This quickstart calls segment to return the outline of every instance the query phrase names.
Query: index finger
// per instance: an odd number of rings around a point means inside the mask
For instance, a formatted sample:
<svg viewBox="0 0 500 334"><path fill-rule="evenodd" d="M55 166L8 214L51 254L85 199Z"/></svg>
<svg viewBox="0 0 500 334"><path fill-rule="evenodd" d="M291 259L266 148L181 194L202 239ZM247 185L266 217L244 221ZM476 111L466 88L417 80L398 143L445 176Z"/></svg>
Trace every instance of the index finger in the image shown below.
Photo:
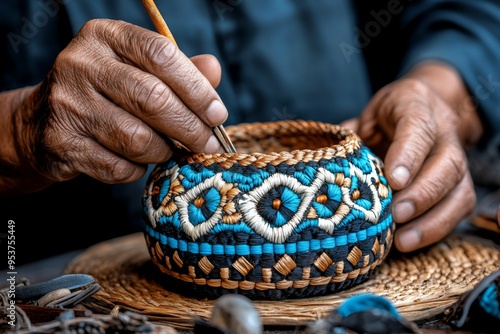
<svg viewBox="0 0 500 334"><path fill-rule="evenodd" d="M124 22L119 22L118 26L113 29L117 29L121 32L117 34L106 34L102 36L108 43L112 44L117 56L128 62L157 77L167 84L191 110L199 116L207 125L216 126L224 121L226 117L220 117L214 122L206 113L208 107L215 101L221 101L219 96L208 80L198 69L187 56L182 53L173 42L167 38L149 30ZM219 113L227 117L227 111L221 102L221 109Z"/></svg>
<svg viewBox="0 0 500 334"><path fill-rule="evenodd" d="M432 112L444 106L439 105L440 101L434 101L423 87L417 83L410 82L389 85L377 93L367 106L360 118L359 134L368 144L384 146L384 166L389 183L395 190L401 190L411 182L421 168L429 154L432 150L439 131L438 125Z"/></svg>

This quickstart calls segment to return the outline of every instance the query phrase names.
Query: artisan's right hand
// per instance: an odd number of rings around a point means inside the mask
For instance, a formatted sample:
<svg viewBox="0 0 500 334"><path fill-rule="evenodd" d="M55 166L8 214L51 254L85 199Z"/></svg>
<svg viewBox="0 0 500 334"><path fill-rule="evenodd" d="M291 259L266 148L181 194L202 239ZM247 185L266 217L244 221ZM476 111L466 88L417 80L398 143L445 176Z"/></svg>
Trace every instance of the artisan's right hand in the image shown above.
<svg viewBox="0 0 500 334"><path fill-rule="evenodd" d="M31 191L56 181L70 180L80 174L86 174L105 183L124 183L136 180L143 176L149 164L159 163L171 157L174 140L194 152L216 153L222 150L210 128L223 123L227 117L227 112L214 88L218 85L221 72L219 62L212 56L199 56L189 59L171 41L155 32L121 21L94 20L87 23L57 58L47 78L39 86L1 94L0 98L11 111L8 118L3 106L0 112L0 121L8 120L9 129L0 134L0 143L7 146L0 148L0 189L16 192L16 177L26 179L28 175L39 179L21 191Z"/></svg>

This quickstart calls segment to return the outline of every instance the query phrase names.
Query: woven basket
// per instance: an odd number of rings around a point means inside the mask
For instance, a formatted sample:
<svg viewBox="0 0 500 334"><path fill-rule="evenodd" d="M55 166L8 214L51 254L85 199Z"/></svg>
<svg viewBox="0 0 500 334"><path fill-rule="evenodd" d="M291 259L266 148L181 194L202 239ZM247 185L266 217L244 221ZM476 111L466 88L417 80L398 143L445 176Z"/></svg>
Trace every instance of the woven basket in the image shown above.
<svg viewBox="0 0 500 334"><path fill-rule="evenodd" d="M279 122L242 124L226 128L239 154L194 154L182 151L163 164L158 164L149 177L143 197L146 241L153 262L164 274L165 286L187 296L212 299L227 293L240 293L252 299L277 300L325 295L360 284L372 276L384 260L391 246L394 225L390 211L392 193L383 174L382 163L360 140L356 134L337 125L303 121L283 121Z"/></svg>

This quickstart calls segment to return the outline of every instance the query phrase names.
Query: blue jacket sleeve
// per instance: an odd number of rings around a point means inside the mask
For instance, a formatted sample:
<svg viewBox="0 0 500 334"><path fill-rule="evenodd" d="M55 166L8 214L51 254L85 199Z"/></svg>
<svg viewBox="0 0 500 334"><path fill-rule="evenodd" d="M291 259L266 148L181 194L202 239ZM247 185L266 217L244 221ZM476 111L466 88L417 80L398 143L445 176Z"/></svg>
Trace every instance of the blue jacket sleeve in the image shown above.
<svg viewBox="0 0 500 334"><path fill-rule="evenodd" d="M402 12L401 23L407 43L400 73L404 73L417 63L428 60L437 60L445 62L453 66L461 75L476 105L484 122L487 137L496 133L500 133L500 2L496 0L424 0L408 2L408 8Z"/></svg>

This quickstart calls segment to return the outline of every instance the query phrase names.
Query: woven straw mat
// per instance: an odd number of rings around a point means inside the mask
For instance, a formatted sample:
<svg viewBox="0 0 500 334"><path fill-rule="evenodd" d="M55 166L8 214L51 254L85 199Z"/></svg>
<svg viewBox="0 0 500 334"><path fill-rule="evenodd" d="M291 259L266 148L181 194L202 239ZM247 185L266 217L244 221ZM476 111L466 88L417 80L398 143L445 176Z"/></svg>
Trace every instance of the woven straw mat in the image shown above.
<svg viewBox="0 0 500 334"><path fill-rule="evenodd" d="M325 316L347 297L361 293L372 293L388 297L396 306L403 316L412 321L425 319L442 313L445 309L458 300L459 296L500 267L500 247L492 242L469 236L452 234L448 238L428 249L409 255L390 253L387 260L370 280L353 288L327 296L279 301L253 301L260 314L264 325L277 326L298 326ZM66 269L66 273L84 273L93 275L102 288L84 305L97 313L107 313L117 306L122 310L130 310L147 316L149 320L168 325L181 330L192 329L194 317L209 318L214 301L186 298L162 286L148 253L143 233L136 233L101 243L91 247L71 261Z"/></svg>

